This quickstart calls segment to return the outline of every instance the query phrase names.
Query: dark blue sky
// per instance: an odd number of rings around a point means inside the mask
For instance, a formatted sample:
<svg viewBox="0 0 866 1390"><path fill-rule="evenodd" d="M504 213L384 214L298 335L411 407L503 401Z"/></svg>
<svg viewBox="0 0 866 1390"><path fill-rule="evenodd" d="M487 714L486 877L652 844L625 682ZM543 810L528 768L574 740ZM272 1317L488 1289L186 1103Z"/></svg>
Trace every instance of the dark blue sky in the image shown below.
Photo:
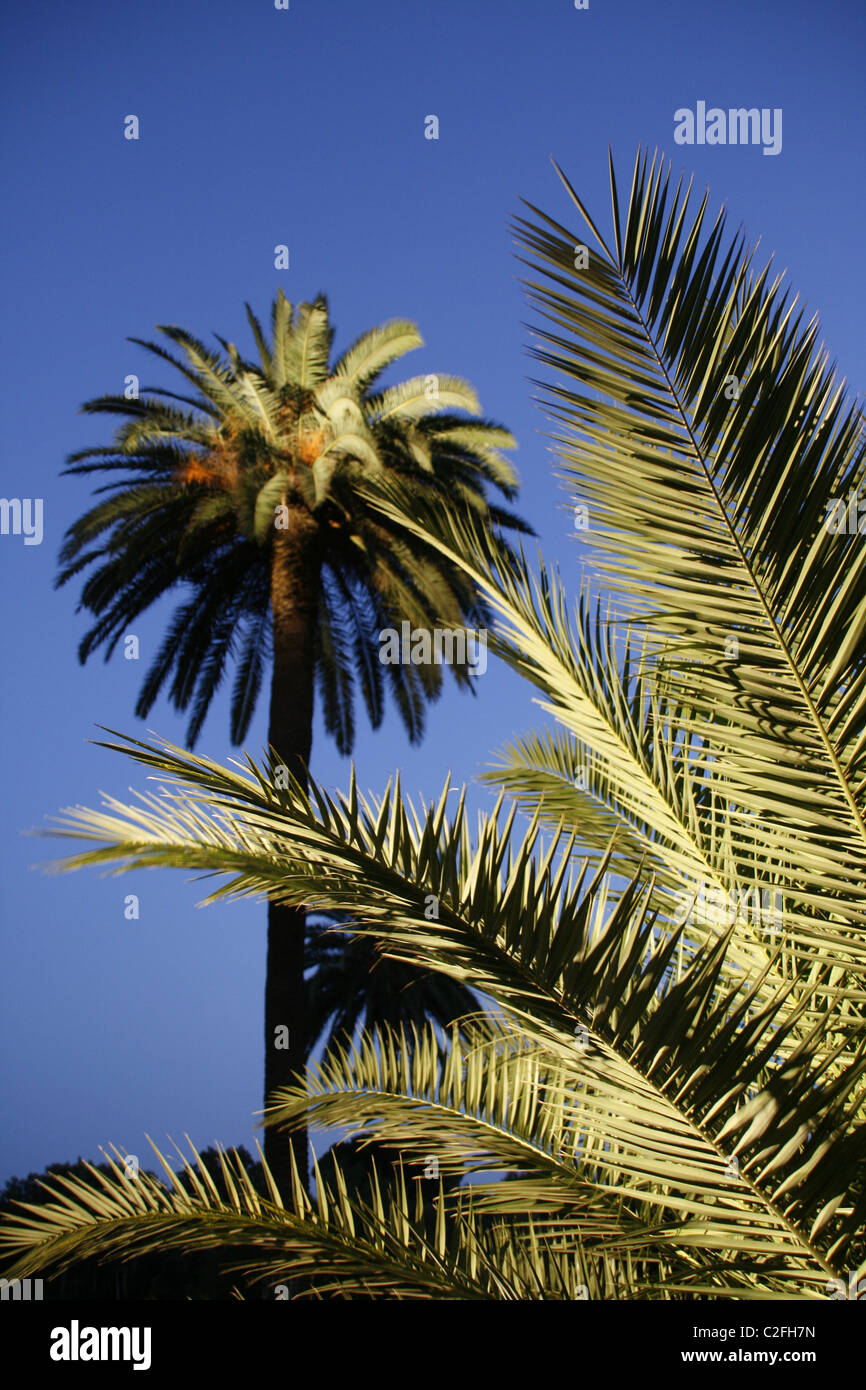
<svg viewBox="0 0 866 1390"><path fill-rule="evenodd" d="M552 153L606 229L608 142L627 193L637 145L658 146L757 238L820 317L825 341L856 390L863 381L863 101L866 19L861 0L731 0L726 4L594 0L580 13L569 0L295 1L283 12L267 0L148 0L147 4L31 2L4 17L2 178L5 197L2 494L45 501L42 545L0 535L4 669L2 850L4 1086L0 1181L113 1143L146 1154L144 1135L250 1144L261 1087L265 909L256 904L196 910L203 888L177 874L47 876L31 866L61 853L58 843L21 838L61 808L145 784L143 770L86 743L100 723L143 737L147 726L181 743L186 724L160 702L145 726L132 715L137 689L170 610L162 607L137 625L143 660L76 663L84 623L73 587L54 593L57 551L66 527L89 503L87 480L58 477L68 451L109 440L111 421L76 413L84 398L122 390L124 376L177 388L127 336L152 337L159 321L247 343L244 299L264 317L280 283L291 301L327 292L341 348L371 325L397 315L417 320L427 345L403 361L399 375L443 371L470 378L486 412L518 436L523 510L536 527L546 556L577 581L576 546L529 383L524 306L507 223L524 197L572 225L578 222L548 162ZM473 699L450 688L429 714L426 742L411 750L393 717L377 735L362 727L356 757L360 784L378 790L397 766L410 792L437 793L448 769L470 780L506 739L540 721L528 688L492 662ZM674 145L674 110L708 106L783 109L783 149ZM348 768L317 726L312 770L327 786L345 786ZM218 759L230 755L226 701L218 701L198 746ZM247 747L258 754L267 724L263 698ZM275 244L289 244L290 270L274 271ZM124 919L124 895L140 895L140 920ZM122 138L126 115L139 116L140 140ZM423 138L427 115L439 117L439 141Z"/></svg>

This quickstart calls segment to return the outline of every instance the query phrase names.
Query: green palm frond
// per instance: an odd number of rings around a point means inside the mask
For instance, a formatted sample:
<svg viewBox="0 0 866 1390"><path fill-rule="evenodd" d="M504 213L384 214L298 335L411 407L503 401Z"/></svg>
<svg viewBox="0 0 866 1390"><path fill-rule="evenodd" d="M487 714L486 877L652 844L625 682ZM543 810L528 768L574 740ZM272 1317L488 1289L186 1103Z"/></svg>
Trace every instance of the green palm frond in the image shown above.
<svg viewBox="0 0 866 1390"><path fill-rule="evenodd" d="M601 845L604 830L616 835L612 852L627 873L640 861L659 870L654 906L669 911L675 893L680 909L691 897L734 904L738 928L729 957L745 969L773 958L775 986L794 979L823 978L829 1001L840 1004L839 1018L863 1024L866 962L860 882L849 856L851 845L839 835L811 835L808 852L791 840L787 825L757 811L741 787L735 800L725 771L725 750L715 749L712 732L692 720L693 705L668 677L652 635L635 622L625 626L584 587L573 609L558 577L540 561L535 575L523 556L505 568L469 515L444 514L425 499L413 497L410 516L404 489L393 479L375 479L365 484L374 505L426 539L476 583L498 621L487 645L543 692L541 707L569 731L574 787L568 801L557 795L553 806L525 792L521 802L553 823L560 816L580 841L586 828L589 844ZM688 914L688 944L706 942L717 927L712 914ZM589 762L592 784L580 790L577 774ZM814 1021L824 1006L807 985ZM755 904L772 904L769 939L764 909L755 910ZM835 972L821 967L827 951L833 953ZM758 770L751 782L758 791L766 780ZM773 951L780 936L785 951Z"/></svg>
<svg viewBox="0 0 866 1390"><path fill-rule="evenodd" d="M790 1195L797 1178L814 1170L814 1156L783 1168L782 1140L795 1133L790 1114L781 1116L778 1132L765 1117L779 1091L770 1084L725 1127L717 1105L760 1029L727 1030L718 1042L734 1037L738 1056L711 1085L703 1068L696 1089L721 1138L714 1140L693 1114L685 1124L685 1087L676 1090L679 1122L661 1104L665 1088L634 1087L596 1039L606 1031L597 1023L583 1050L569 1037L565 1061L546 1044L532 1045L523 1028L496 1026L489 1018L462 1038L455 1032L444 1056L431 1029L425 1036L378 1028L350 1049L331 1048L324 1062L310 1069L306 1090L284 1092L269 1114L270 1124L292 1123L300 1114L392 1146L402 1162L419 1163L434 1155L441 1174L470 1175L478 1210L533 1221L537 1232L560 1239L578 1237L584 1251L620 1254L640 1249L653 1256L653 1287L660 1288L657 1261L667 1267L670 1287L713 1281L744 1298L768 1291L796 1296L823 1288L834 1269L811 1241L808 1220L800 1231ZM767 1182L774 1164L761 1165L747 1157L750 1149L773 1154L777 1180ZM744 1142L722 1142L728 1133L746 1129L748 1119L754 1123ZM824 1226L842 1201L834 1196L822 1211ZM720 1276L718 1251L727 1251L724 1276ZM650 1040L656 1048L664 1037L661 1028ZM682 1001L670 999L670 1020ZM730 1164L736 1150L741 1151L737 1171ZM492 1172L501 1180L483 1181Z"/></svg>
<svg viewBox="0 0 866 1390"><path fill-rule="evenodd" d="M571 836L542 842L537 821L520 840L494 816L480 817L473 836L463 798L449 815L448 786L434 805L417 811L392 787L378 803L360 796L354 783L345 797L332 798L317 786L278 788L252 763L231 772L201 757L126 739L125 750L156 773L163 789L128 806L108 798L106 811L69 811L57 833L98 843L66 860L65 867L174 865L224 878L207 900L265 894L273 900L343 914L352 933L376 939L387 956L451 976L491 999L501 1014L463 1023L443 1052L435 1031L377 1029L352 1046L333 1045L303 1086L274 1096L270 1122L338 1124L394 1149L411 1162L433 1153L443 1175L467 1174L477 1218L505 1222L519 1249L531 1237L544 1249L646 1262L630 1269L630 1291L817 1298L860 1249L866 1194L849 1192L851 1175L866 1158L866 1128L862 1125L866 1047L862 1036L846 1069L833 1068L843 1046L827 1047L827 1017L798 1036L807 1000L785 1015L786 990L761 998L768 972L744 974L732 986L723 968L733 932L727 930L684 962L677 951L682 930L666 931L648 910L649 891L635 882L608 900L603 861L595 875L569 872Z"/></svg>
<svg viewBox="0 0 866 1390"><path fill-rule="evenodd" d="M768 265L759 274L741 236L726 240L724 213L706 223L707 197L692 215L689 192L669 194L670 168L639 153L627 207L620 207L611 163L615 249L592 250L586 267L576 270L575 234L533 207L534 221L519 218L515 229L537 279L528 281L529 297L544 319L535 356L566 382L543 387L548 411L562 427L555 437L577 497L590 503L592 521L585 537L625 607L668 641L665 683L691 711L687 722L720 753L713 774L732 800L784 830L790 877L809 858L812 879L824 894L866 906L866 596L866 553L858 535L834 533L825 526L830 502L866 479L862 412L832 375L813 320L807 326ZM579 197L560 174L574 205L593 228ZM737 638L738 657L730 658L730 638Z"/></svg>
<svg viewBox="0 0 866 1390"><path fill-rule="evenodd" d="M169 1181L161 1181L143 1171L128 1179L119 1150L106 1157L113 1174L108 1178L91 1167L92 1181L59 1176L44 1185L54 1200L39 1209L28 1205L29 1215L10 1215L0 1233L0 1249L18 1256L7 1277L24 1278L45 1267L60 1272L82 1258L127 1259L156 1250L192 1252L214 1248L225 1252L227 1272L241 1275L248 1287L276 1298L319 1298L330 1295L416 1299L442 1298L463 1300L602 1297L607 1281L604 1260L583 1266L579 1250L562 1251L542 1241L515 1241L504 1222L477 1217L470 1193L447 1221L441 1199L433 1220L425 1220L420 1185L413 1192L402 1170L382 1179L372 1165L366 1195L351 1192L335 1157L329 1158L330 1184L314 1159L317 1199L314 1209L296 1174L291 1198L281 1196L260 1153L269 1196L261 1196L236 1153L220 1150L222 1193L189 1143L196 1167L179 1151L183 1168L175 1174L164 1155L152 1144Z"/></svg>
<svg viewBox="0 0 866 1390"><path fill-rule="evenodd" d="M291 334L286 349L286 375L304 391L310 390L326 377L333 338L333 331L329 319L327 301L324 296L320 296L311 304L302 304L296 307Z"/></svg>
<svg viewBox="0 0 866 1390"><path fill-rule="evenodd" d="M417 419L438 411L461 409L473 414L480 414L480 407L476 393L468 383L454 376L430 374L409 379L378 394L368 398L368 406L376 421L387 421L393 418L408 419Z"/></svg>
<svg viewBox="0 0 866 1390"><path fill-rule="evenodd" d="M363 334L343 353L335 364L334 375L348 378L356 387L367 389L388 366L408 352L425 344L416 325L408 320L395 319Z"/></svg>

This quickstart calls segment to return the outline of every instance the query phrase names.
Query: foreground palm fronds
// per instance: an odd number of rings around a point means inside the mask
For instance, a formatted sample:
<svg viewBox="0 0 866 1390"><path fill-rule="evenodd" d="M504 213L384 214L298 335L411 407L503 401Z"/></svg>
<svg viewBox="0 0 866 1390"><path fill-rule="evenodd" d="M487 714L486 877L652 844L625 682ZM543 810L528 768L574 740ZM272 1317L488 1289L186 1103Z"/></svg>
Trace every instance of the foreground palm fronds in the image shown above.
<svg viewBox="0 0 866 1390"><path fill-rule="evenodd" d="M784 945L774 968L776 983L824 980L819 1006L862 1028L866 946L866 546L848 505L866 483L865 417L830 371L828 355L771 268L755 269L755 249L727 234L724 212L712 222L661 162L638 152L628 204L621 203L611 162L612 238L603 236L564 175L561 179L583 225L571 229L534 207L514 227L528 269L527 292L541 319L534 355L549 371L541 390L585 554L593 564L573 613L559 577L543 564L504 567L476 526L431 506L412 509L397 484L375 484L383 514L399 516L475 578L500 616L495 650L536 685L562 730L555 735L530 733L507 746L491 779L551 823L578 827L581 842L602 853L614 837L612 866L627 877L648 865L656 875L653 907L686 924L689 941L706 941L722 916L738 922L731 960L768 960L767 942Z"/></svg>
<svg viewBox="0 0 866 1390"><path fill-rule="evenodd" d="M510 1246L503 1224L477 1219L470 1199L460 1198L448 1221L441 1205L433 1222L426 1221L420 1187L413 1193L401 1169L381 1182L372 1164L367 1200L350 1195L338 1162L332 1158L330 1187L314 1159L318 1203L313 1209L295 1168L292 1198L285 1204L260 1153L268 1195L263 1197L235 1153L220 1151L219 1184L201 1167L197 1150L190 1144L196 1167L177 1149L183 1165L177 1174L157 1147L152 1146L168 1177L165 1183L142 1171L131 1181L117 1149L109 1160L111 1179L92 1168L93 1183L59 1176L47 1187L53 1202L18 1221L16 1246L30 1249L15 1269L43 1268L48 1258L55 1273L91 1255L128 1259L151 1252L219 1250L225 1254L226 1268L257 1297L321 1297L327 1294L385 1295L391 1298L517 1298L603 1296L596 1274L583 1271L579 1254Z"/></svg>
<svg viewBox="0 0 866 1390"><path fill-rule="evenodd" d="M67 813L62 833L98 843L67 860L66 867L172 865L224 876L209 899L258 895L350 914L351 930L378 938L387 954L457 977L492 1000L497 1012L463 1021L443 1052L435 1035L385 1028L328 1053L302 1087L276 1096L269 1122L339 1125L393 1148L400 1163L435 1159L439 1174L469 1177L469 1187L439 1197L435 1220L445 1244L478 1225L485 1238L466 1237L473 1292L456 1293L451 1274L441 1273L441 1297L574 1297L574 1286L619 1289L619 1296L823 1297L827 1285L859 1261L866 1194L848 1189L866 1154L866 1134L859 1122L866 1064L861 1043L855 1063L834 1072L821 1029L786 1048L808 1002L782 1022L785 989L767 1004L758 999L767 971L727 984L723 969L732 928L682 961L678 948L683 928L667 929L648 911L649 890L635 881L608 903L604 871L572 870L571 835L543 844L537 820L521 840L491 817L480 817L473 836L463 801L448 815L448 787L434 805L418 812L391 787L379 804L351 791L335 799L317 787L276 789L252 763L235 773L203 758L129 740L126 750L171 785L132 804ZM410 1266L431 1240L403 1200L398 1178L387 1206L375 1195L346 1194L346 1212L360 1212L355 1256L399 1225ZM79 1207L65 1216L61 1253L135 1251L139 1216ZM51 1264L55 1214L32 1214L22 1234L7 1226L4 1243L22 1253L21 1273ZM219 1240L221 1207L198 1193L200 1226L184 1207L172 1228L178 1241ZM304 1242L317 1249L316 1215L301 1201L300 1226L285 1237L282 1270L309 1270ZM281 1218L270 1216L266 1230L244 1229L243 1242L262 1245L268 1270ZM347 1292L383 1288L371 1263L368 1281L355 1263L340 1286ZM559 1273L533 1295L516 1272L528 1258L538 1279L553 1261ZM142 1209L139 1229L169 1229ZM498 1249L492 1285L490 1240Z"/></svg>

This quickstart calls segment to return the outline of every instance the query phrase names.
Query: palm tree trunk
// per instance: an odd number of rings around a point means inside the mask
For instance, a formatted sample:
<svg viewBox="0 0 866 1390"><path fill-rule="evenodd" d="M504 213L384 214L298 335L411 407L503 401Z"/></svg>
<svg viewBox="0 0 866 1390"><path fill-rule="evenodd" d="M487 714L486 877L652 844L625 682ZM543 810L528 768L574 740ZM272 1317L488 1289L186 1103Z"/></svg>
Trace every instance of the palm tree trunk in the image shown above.
<svg viewBox="0 0 866 1390"><path fill-rule="evenodd" d="M306 787L312 739L315 638L321 563L317 545L317 527L307 513L291 513L289 529L275 534L271 573L271 601L274 655L268 739L287 771ZM308 1035L304 962L305 910L270 902L268 906L268 934L265 997L265 1104L276 1088L290 1085L305 1069ZM293 1149L303 1183L308 1184L307 1126L291 1134L266 1128L264 1154L281 1191L290 1192L290 1153Z"/></svg>

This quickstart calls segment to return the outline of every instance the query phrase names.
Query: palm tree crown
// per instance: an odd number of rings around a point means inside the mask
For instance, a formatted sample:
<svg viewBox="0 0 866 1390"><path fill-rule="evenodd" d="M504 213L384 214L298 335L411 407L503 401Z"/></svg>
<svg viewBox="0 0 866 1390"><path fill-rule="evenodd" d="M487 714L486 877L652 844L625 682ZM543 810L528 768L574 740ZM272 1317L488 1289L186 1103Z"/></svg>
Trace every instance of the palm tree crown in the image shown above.
<svg viewBox="0 0 866 1390"><path fill-rule="evenodd" d="M379 663L376 633L404 618L417 627L482 622L485 605L459 571L370 508L364 486L386 471L398 475L409 492L520 530L528 529L518 518L486 501L487 483L512 499L517 475L502 450L515 445L507 430L477 417L480 407L471 385L452 376L420 376L383 389L376 385L386 367L423 341L413 323L395 319L364 334L330 366L334 334L325 297L292 308L280 289L272 307L270 344L249 305L246 310L261 360L253 365L220 337L221 357L180 327L163 326L160 331L183 351L184 361L157 344L132 339L176 368L196 390L193 396L151 387L134 397L107 395L85 402L84 411L124 416L112 447L83 449L69 457L68 474L123 472L127 476L98 490L110 493L69 529L63 546L58 587L92 565L80 602L97 620L79 644L82 663L100 645L108 658L131 623L168 589L189 586L141 688L135 713L145 718L170 676L170 698L178 710L191 710L187 741L193 747L230 658L235 658L230 737L239 744L247 733L274 641L270 610L274 564L282 540L303 540L306 602L315 599L314 664L326 727L344 754L354 745L353 697L357 684L374 728L382 721L386 678L412 740L423 732L423 705L442 690L441 667ZM465 669L453 666L456 681L472 688Z"/></svg>

